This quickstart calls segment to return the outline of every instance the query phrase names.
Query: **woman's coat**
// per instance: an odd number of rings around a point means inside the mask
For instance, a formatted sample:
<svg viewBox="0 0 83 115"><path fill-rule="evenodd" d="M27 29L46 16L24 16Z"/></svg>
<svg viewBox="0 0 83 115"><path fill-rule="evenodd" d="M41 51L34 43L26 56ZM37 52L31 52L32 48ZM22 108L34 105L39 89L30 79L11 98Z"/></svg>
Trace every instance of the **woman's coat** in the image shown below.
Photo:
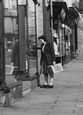
<svg viewBox="0 0 83 115"><path fill-rule="evenodd" d="M53 65L53 63L55 60L54 50L53 45L52 43L46 43L45 47L44 48L44 53L42 50L41 55L41 59L40 63L42 63L42 60L46 60L47 66L52 65Z"/></svg>

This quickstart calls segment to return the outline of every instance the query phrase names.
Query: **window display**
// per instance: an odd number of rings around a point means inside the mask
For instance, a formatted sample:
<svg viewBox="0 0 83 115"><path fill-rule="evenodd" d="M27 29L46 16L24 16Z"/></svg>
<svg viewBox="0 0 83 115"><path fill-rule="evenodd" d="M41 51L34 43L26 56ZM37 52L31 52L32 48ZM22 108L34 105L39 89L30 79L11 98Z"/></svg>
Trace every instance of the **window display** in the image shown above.
<svg viewBox="0 0 83 115"><path fill-rule="evenodd" d="M17 0L4 0L4 26L5 42L5 64L10 65L11 65L11 58L13 49L15 42L15 38L18 37L19 47L19 66L20 70L24 71L24 74L26 70L27 71L29 75L30 76L31 76L35 75L37 70L36 71L37 63L37 51L36 46L37 48L36 44L37 46L36 39L36 33L35 28L36 30L35 19L35 7L34 2L29 0L27 1L28 3L28 7L26 8L26 0L18 0L18 3ZM20 24L22 20L23 20L23 22L24 23ZM18 13L16 12L19 12L19 18L18 15L17 16ZM22 14L23 10L25 13ZM23 31L22 30L21 32L22 28L24 28ZM23 9L22 11L21 13L21 9ZM23 64L20 63L24 62L23 63ZM22 15L22 19L21 18ZM24 53L25 52L27 53Z"/></svg>

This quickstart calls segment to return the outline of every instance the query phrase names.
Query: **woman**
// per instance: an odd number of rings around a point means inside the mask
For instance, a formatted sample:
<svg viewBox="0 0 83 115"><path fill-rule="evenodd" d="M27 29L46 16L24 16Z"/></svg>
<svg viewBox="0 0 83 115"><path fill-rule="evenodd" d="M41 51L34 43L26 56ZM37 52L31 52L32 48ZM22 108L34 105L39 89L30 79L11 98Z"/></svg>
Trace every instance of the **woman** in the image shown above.
<svg viewBox="0 0 83 115"><path fill-rule="evenodd" d="M46 40L46 36L43 35L38 38L41 42L42 43L41 46L41 58L40 62L41 66L40 75L41 73L44 74L45 82L45 84L40 87L42 88L53 88L53 73L50 69L50 67L49 69L50 65L54 65L55 64L55 60L54 49L52 43L48 43L47 38ZM50 76L50 83L48 86L48 73Z"/></svg>
<svg viewBox="0 0 83 115"><path fill-rule="evenodd" d="M53 41L54 45L54 48L55 56L59 55L58 48L57 39L58 41L58 36L55 32L53 35L53 37L54 43Z"/></svg>
<svg viewBox="0 0 83 115"><path fill-rule="evenodd" d="M19 62L19 49L18 38L15 38L15 43L13 47L11 61L11 65L14 66L15 66L14 71L13 73L15 77L15 81L17 81L19 78L18 74L19 74L18 70Z"/></svg>

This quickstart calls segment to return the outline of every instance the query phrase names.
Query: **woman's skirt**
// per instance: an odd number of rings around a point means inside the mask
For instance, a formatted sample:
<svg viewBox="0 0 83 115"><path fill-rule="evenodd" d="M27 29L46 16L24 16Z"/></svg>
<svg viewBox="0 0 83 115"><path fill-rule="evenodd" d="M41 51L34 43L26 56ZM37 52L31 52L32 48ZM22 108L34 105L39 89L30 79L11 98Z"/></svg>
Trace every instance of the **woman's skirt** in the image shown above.
<svg viewBox="0 0 83 115"><path fill-rule="evenodd" d="M40 74L48 75L49 74L51 76L53 76L53 72L52 72L51 68L49 68L46 62L46 61L43 60L40 68Z"/></svg>
<svg viewBox="0 0 83 115"><path fill-rule="evenodd" d="M47 64L46 61L43 60L41 64L40 70L40 74L48 74L47 68Z"/></svg>

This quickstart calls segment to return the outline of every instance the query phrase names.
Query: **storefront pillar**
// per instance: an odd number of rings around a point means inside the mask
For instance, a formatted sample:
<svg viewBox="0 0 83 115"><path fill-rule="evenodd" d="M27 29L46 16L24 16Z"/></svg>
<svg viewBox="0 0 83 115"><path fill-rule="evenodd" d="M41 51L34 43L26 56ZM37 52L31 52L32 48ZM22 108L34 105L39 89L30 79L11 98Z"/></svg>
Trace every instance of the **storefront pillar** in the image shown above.
<svg viewBox="0 0 83 115"><path fill-rule="evenodd" d="M68 11L67 7L66 2L63 2L53 1L53 7L52 5L53 9L53 27L54 33L55 31L58 35L58 40L56 40L60 42L57 44L58 48L58 55L56 57L56 63L62 63L63 66L65 62L65 44L64 46L65 42L65 38L64 40L65 34L64 27L62 27L62 24L64 24L66 16Z"/></svg>
<svg viewBox="0 0 83 115"><path fill-rule="evenodd" d="M3 0L0 0L0 88L3 82L5 82L5 50L4 45L5 47L4 42L4 12L3 7L4 9L3 4Z"/></svg>
<svg viewBox="0 0 83 115"><path fill-rule="evenodd" d="M60 57L60 63L62 63L62 43L61 45L62 39L62 31L61 24L61 20L59 20L58 25L58 31L59 43L59 48L60 52L59 50L60 55L59 53Z"/></svg>
<svg viewBox="0 0 83 115"><path fill-rule="evenodd" d="M37 27L38 22L37 24L37 17L38 19L37 15L38 17L37 12L37 8L38 4L34 4L35 12L35 34L36 46L36 70L37 82L38 87L40 85L40 81L39 76L41 75L39 75L38 62L38 49L37 51L38 41L37 42L38 35L37 37L38 34L37 33L38 27L37 29L38 25Z"/></svg>
<svg viewBox="0 0 83 115"><path fill-rule="evenodd" d="M47 38L50 43L51 41L51 36L52 38L51 34L50 25L50 19L53 17L50 17L50 7L47 6L45 0L43 0L43 32L44 34ZM50 0L50 4L51 6L51 2Z"/></svg>
<svg viewBox="0 0 83 115"><path fill-rule="evenodd" d="M20 77L22 72L23 74L23 71L27 70L26 69L26 51L25 38L25 16L26 12L25 9L25 5L18 5L18 35L19 49L19 67Z"/></svg>

